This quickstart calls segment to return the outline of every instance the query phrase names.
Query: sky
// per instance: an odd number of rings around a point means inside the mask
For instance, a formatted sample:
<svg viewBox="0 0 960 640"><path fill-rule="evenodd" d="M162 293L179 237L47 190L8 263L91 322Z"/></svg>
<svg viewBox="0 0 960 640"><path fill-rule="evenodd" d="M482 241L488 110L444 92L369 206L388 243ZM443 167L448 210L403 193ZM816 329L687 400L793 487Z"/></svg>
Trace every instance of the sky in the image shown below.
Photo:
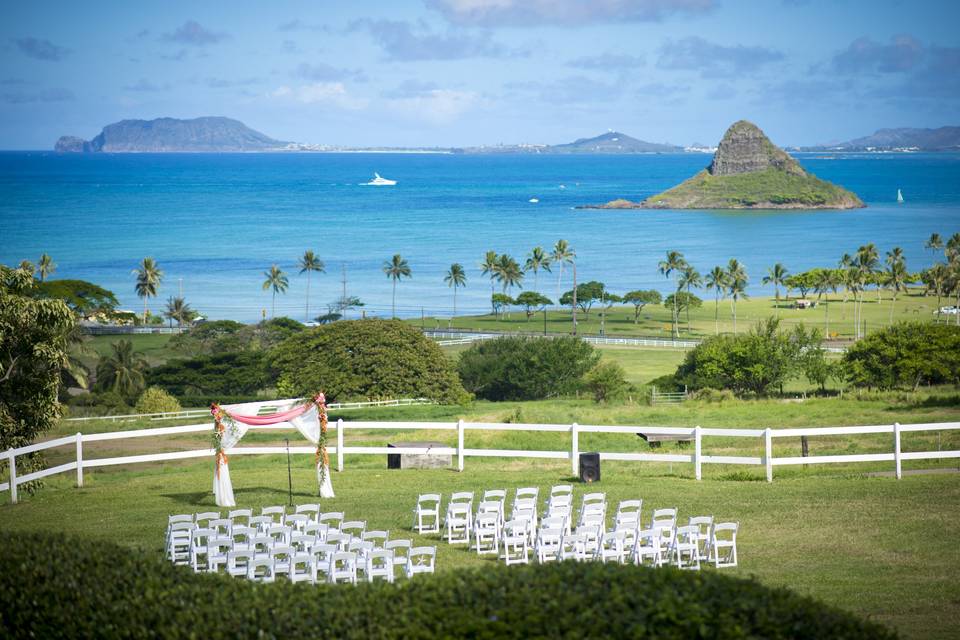
<svg viewBox="0 0 960 640"><path fill-rule="evenodd" d="M414 0L347 2L45 1L5 2L0 12L0 149L51 149L59 135L93 138L104 125L123 119L217 115L235 118L277 140L355 146L461 146L506 143L561 143L614 130L653 142L716 144L729 124L743 118L756 122L780 145L808 145L852 139L886 127L936 127L960 123L960 0Z"/></svg>

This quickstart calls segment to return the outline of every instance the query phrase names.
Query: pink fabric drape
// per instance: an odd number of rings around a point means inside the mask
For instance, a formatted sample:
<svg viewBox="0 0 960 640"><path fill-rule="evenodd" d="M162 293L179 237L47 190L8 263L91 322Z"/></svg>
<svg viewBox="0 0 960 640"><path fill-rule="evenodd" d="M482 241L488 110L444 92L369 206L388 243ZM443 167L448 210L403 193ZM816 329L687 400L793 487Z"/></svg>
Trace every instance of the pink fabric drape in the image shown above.
<svg viewBox="0 0 960 640"><path fill-rule="evenodd" d="M248 425L255 426L269 425L284 422L301 415L310 409L314 408L314 404L306 403L293 408L287 411L272 414L252 416L246 416L233 413L225 409L222 410L234 420Z"/></svg>

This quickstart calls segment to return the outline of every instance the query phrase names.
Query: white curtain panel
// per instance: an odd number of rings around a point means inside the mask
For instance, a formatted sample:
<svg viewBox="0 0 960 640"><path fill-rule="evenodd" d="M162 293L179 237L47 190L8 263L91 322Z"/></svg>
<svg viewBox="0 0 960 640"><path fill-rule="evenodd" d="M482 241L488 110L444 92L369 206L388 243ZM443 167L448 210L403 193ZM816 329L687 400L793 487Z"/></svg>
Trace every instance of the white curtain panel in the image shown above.
<svg viewBox="0 0 960 640"><path fill-rule="evenodd" d="M227 462L219 465L219 474L215 466L214 477L214 492L217 505L223 507L232 507L236 505L228 466ZM222 448L229 457L229 450L235 446L247 431L249 426L235 420L232 425L225 422L225 428L222 438Z"/></svg>
<svg viewBox="0 0 960 640"><path fill-rule="evenodd" d="M319 413L315 405L301 416L292 418L289 422L314 445L318 444L321 430ZM325 498L331 498L335 497L331 481L329 466L325 466L321 457L317 462L317 475L320 497Z"/></svg>

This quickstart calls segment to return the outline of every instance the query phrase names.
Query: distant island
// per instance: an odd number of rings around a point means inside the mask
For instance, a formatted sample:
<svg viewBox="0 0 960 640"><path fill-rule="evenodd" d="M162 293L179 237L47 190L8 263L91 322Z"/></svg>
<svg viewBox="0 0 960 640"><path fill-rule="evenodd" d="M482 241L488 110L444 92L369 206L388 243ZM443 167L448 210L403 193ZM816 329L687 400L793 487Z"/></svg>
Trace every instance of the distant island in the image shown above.
<svg viewBox="0 0 960 640"><path fill-rule="evenodd" d="M929 152L960 151L960 126L946 126L934 129L926 128L889 128L877 130L874 134L845 142L807 147L802 147L798 150L818 152L829 151L852 152L905 152L916 151Z"/></svg>
<svg viewBox="0 0 960 640"><path fill-rule="evenodd" d="M239 121L223 117L200 117L186 120L170 118L160 118L152 120L124 120L104 127L101 133L89 141L73 136L63 136L56 143L55 150L61 152L81 152L92 153L101 152L124 153L149 152L256 152L285 150L289 143L273 139L248 127Z"/></svg>
<svg viewBox="0 0 960 640"><path fill-rule="evenodd" d="M628 208L681 209L845 209L865 207L863 203L855 194L806 172L795 159L773 144L757 126L742 119L730 126L721 141L710 165L691 178L672 188L638 203L623 199L617 199L602 205L589 205L581 208L623 209Z"/></svg>
<svg viewBox="0 0 960 640"><path fill-rule="evenodd" d="M653 143L637 139L617 131L610 131L601 135L589 138L581 138L569 143L555 145L539 144L520 144L468 147L456 150L462 153L478 154L501 153L567 154L615 154L680 153L686 150L682 147L666 143Z"/></svg>

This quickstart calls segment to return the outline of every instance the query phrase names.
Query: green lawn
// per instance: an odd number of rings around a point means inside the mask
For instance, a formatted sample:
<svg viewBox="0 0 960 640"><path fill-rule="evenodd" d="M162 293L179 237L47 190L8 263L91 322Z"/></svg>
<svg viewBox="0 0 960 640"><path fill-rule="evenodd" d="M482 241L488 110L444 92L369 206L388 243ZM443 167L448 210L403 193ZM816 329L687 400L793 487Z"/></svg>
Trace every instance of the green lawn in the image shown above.
<svg viewBox="0 0 960 640"><path fill-rule="evenodd" d="M740 522L740 568L727 570L732 575L755 576L767 585L788 587L893 626L908 638L956 638L960 607L956 577L960 559L954 527L960 513L960 484L955 476L917 476L900 480L851 476L796 477L768 483L714 479L698 482L683 477L651 476L643 464L604 463L602 482L589 490L604 490L613 509L620 499L643 497L645 518L656 506L678 506L682 518L702 514ZM96 540L111 540L154 554L160 554L167 515L215 509L210 489L211 467L208 461L87 472L84 489L74 489L72 476L54 476L40 494L0 508L0 529L58 531ZM492 564L495 560L410 532L411 510L419 492L475 491L536 485L544 496L552 484L570 481L567 464L472 460L463 474L447 470L387 471L380 457L362 464L349 463L347 469L332 478L338 498L323 501L323 510L344 510L351 518L366 519L370 528L388 528L392 535L439 546L438 572ZM231 471L239 506L256 507L287 502L286 460L280 456L234 456ZM294 459L294 503L316 502L315 481L307 455ZM586 489L577 484L578 497Z"/></svg>
<svg viewBox="0 0 960 640"><path fill-rule="evenodd" d="M758 297L737 301L737 332L746 331L757 322L770 316L778 316L786 327L801 323L818 327L833 338L850 340L854 334L854 306L852 298L845 303L841 294L824 295L818 307L809 309L793 309L796 291L790 300L784 299L785 293L782 289L779 308L772 297ZM616 306L606 313L604 331L605 335L671 337L671 310L661 305L649 305L643 308L638 324L634 322L633 306ZM445 318L428 318L422 323L427 329L452 327L470 330L543 332L542 314L538 314L528 321L523 311L513 310L507 318L499 319L489 314L480 316L462 316L449 320ZM700 338L712 335L718 330L722 333L734 331L731 300L721 300L717 307L713 297L702 291L704 295L703 306L690 311L690 331L687 330L686 312L681 313L681 338ZM912 290L909 295L901 295L896 302L892 321L915 320L933 321L937 303L936 296L921 296L919 290ZM879 300L876 291L867 291L863 305L863 318L867 333L891 324L891 305L889 293L881 290ZM547 314L547 332L570 333L572 325L569 310L550 310ZM600 331L600 312L594 308L587 318L578 310L578 332L597 335ZM807 298L817 300L816 294L810 292ZM420 319L409 321L417 326L421 325ZM940 306L951 304L945 297Z"/></svg>

